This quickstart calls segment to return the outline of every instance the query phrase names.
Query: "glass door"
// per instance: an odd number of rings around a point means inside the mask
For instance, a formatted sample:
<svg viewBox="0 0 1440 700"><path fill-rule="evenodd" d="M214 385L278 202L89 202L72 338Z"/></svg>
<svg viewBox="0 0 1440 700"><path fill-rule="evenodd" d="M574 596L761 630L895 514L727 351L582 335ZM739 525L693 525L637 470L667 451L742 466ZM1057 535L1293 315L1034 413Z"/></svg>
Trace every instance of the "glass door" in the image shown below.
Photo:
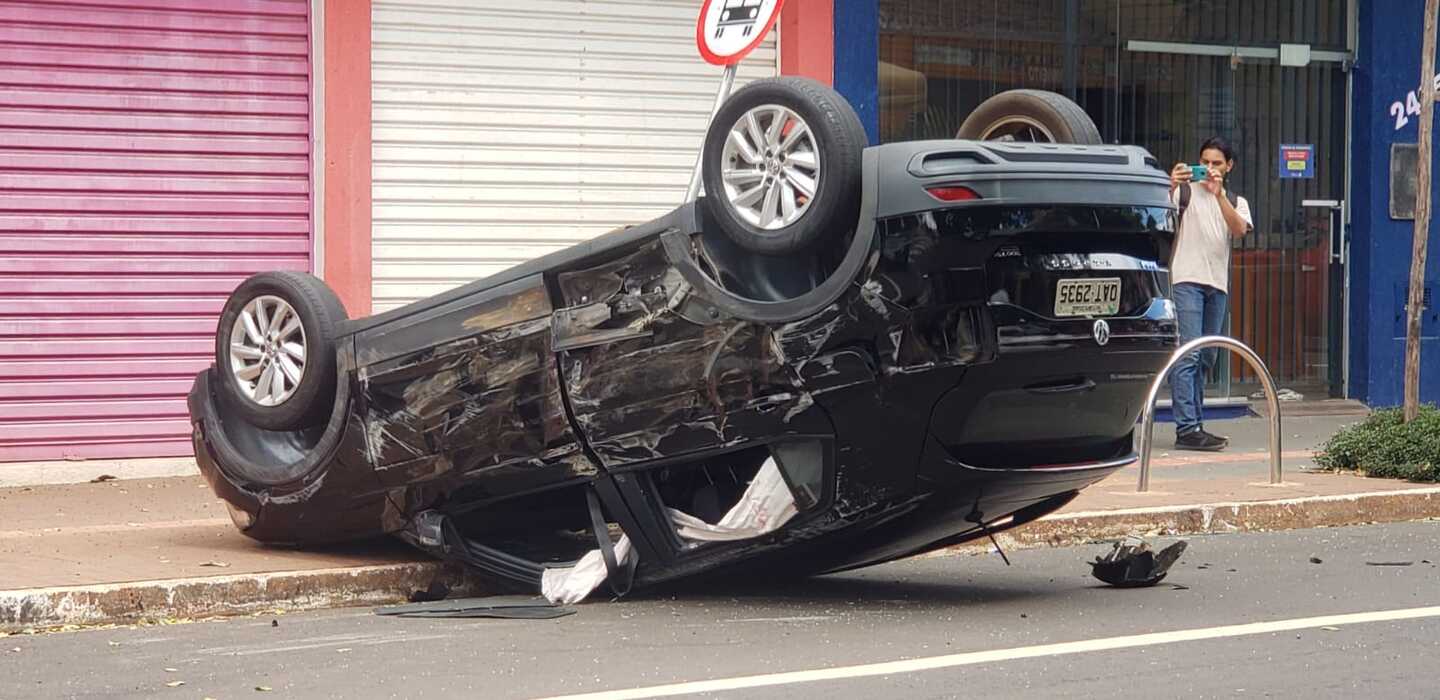
<svg viewBox="0 0 1440 700"><path fill-rule="evenodd" d="M1280 385L1314 398L1337 395L1344 350L1331 340L1342 335L1331 314L1344 294L1343 269L1331 260L1333 224L1344 193L1345 107L1345 76L1338 63L1313 63L1304 67L1281 66L1278 62L1198 54L1221 47L1177 45L1160 50L1127 51L1122 60L1122 74L1132 75L1121 98L1124 114L1122 140L1146 145L1163 163L1197 162L1199 145L1212 136L1222 136L1235 145L1239 155L1229 186L1249 202L1256 230L1234 243L1231 262L1229 334L1257 350ZM1216 393L1227 395L1253 390L1258 380L1245 364L1224 362L1213 379Z"/></svg>
<svg viewBox="0 0 1440 700"><path fill-rule="evenodd" d="M1343 68L1351 9L1348 0L1204 0L1005 0L879 0L880 133L883 141L953 137L966 116L984 99L1008 89L1035 88L1064 93L1083 107L1108 142L1142 145L1164 163L1195 162L1201 142L1212 136L1226 137L1240 152L1232 187L1250 201L1256 231L1235 243L1232 254L1230 334L1257 349L1281 385L1311 396L1337 395L1344 358L1341 324L1333 311L1343 305L1343 268L1331 256L1332 210L1315 202L1344 204L1347 78ZM1222 353L1222 365L1212 378L1211 393L1226 396L1254 391L1256 378L1243 363L1233 363ZM1311 56L1303 65L1281 65L1281 45L1307 46ZM1307 146L1308 167L1293 171L1283 154L1283 146Z"/></svg>

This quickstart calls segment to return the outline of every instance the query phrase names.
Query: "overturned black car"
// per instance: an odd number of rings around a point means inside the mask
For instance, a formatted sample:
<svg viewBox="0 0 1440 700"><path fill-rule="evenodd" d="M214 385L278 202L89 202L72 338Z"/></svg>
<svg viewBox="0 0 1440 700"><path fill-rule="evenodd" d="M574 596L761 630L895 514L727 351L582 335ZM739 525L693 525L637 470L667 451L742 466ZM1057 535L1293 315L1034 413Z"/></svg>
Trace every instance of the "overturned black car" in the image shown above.
<svg viewBox="0 0 1440 700"><path fill-rule="evenodd" d="M1085 119L1078 109L1016 120L1019 130L999 141L942 140L867 147L860 122L838 94L813 82L785 78L755 82L731 96L713 120L702 161L706 196L652 222L619 230L446 293L370 318L348 320L337 297L315 278L291 273L260 273L237 288L219 322L216 365L198 375L189 400L197 461L242 531L263 542L307 544L394 533L435 554L529 587L599 547L611 582L655 583L722 567L802 575L860 567L939 548L1026 523L1062 507L1083 488L1135 460L1131 436L1148 384L1176 346L1177 330L1164 267L1175 232L1166 176L1140 147L1024 143L1047 119ZM783 494L785 515L741 513L766 468ZM618 528L628 551L612 552ZM719 536L686 536L709 527Z"/></svg>

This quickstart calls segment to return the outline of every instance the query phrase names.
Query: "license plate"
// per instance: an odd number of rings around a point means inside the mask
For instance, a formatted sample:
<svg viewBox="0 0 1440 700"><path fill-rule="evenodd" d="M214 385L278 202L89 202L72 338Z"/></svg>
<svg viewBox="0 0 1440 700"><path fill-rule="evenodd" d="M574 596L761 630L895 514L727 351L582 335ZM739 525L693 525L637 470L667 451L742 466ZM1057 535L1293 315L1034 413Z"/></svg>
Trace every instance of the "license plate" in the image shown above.
<svg viewBox="0 0 1440 700"><path fill-rule="evenodd" d="M1083 279L1062 279L1058 281L1055 302L1054 312L1056 317L1083 316L1108 316L1118 313L1121 294L1121 280L1117 278L1087 278Z"/></svg>

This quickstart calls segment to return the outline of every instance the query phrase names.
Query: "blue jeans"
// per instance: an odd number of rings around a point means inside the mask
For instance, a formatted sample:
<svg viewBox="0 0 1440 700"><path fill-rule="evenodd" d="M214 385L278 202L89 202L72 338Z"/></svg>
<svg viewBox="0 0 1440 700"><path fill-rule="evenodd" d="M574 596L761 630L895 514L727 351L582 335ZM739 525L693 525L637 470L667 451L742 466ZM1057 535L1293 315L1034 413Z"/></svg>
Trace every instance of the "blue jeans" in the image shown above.
<svg viewBox="0 0 1440 700"><path fill-rule="evenodd" d="M1184 435L1203 428L1203 404L1206 379L1218 356L1218 347L1192 352L1177 363L1169 380L1172 394L1172 405L1177 435ZM1228 309L1228 295L1211 287L1188 283L1178 283L1172 287L1172 299L1176 307L1181 344L1202 336L1217 335L1222 330Z"/></svg>

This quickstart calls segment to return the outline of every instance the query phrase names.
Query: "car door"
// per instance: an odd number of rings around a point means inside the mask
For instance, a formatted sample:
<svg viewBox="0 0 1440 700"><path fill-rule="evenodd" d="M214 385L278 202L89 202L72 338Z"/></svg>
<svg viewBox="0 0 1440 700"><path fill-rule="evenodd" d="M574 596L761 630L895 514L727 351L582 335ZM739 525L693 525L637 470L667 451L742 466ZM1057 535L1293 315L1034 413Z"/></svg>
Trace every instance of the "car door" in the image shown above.
<svg viewBox="0 0 1440 700"><path fill-rule="evenodd" d="M559 385L555 355L551 351L551 303L541 274L534 274L473 292L444 304L362 332L356 339L369 451L383 483L392 486L432 480L462 481L479 490L478 497L501 495L595 474L595 466L586 458L567 417Z"/></svg>
<svg viewBox="0 0 1440 700"><path fill-rule="evenodd" d="M553 283L565 306L555 312L554 340L567 395L577 425L603 466L612 468L739 444L804 429L828 429L828 422L811 414L813 409L789 370L780 361L768 325L732 320L695 298L680 273L667 261L659 239L653 239L605 262L558 272Z"/></svg>

